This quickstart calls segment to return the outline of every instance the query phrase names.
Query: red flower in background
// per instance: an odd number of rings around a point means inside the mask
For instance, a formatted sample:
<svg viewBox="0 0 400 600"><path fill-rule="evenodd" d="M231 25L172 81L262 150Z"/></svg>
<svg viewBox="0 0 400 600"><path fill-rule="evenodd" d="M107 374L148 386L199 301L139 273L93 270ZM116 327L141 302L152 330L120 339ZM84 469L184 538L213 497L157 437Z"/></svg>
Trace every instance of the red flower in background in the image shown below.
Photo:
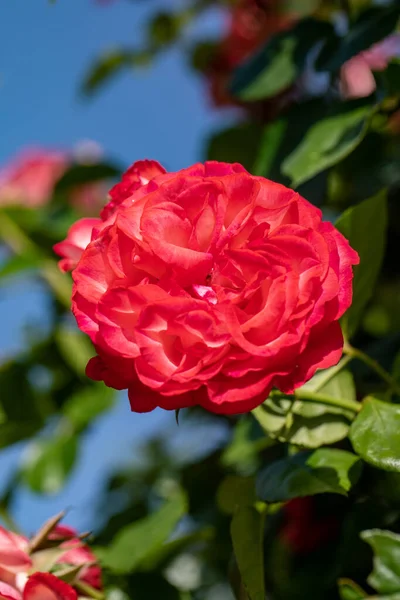
<svg viewBox="0 0 400 600"><path fill-rule="evenodd" d="M68 527L54 525L41 541L40 548L32 547L32 540L15 534L0 526L0 600L78 600L77 592L80 582L98 590L102 589L100 568L96 563L96 558L87 545L80 540L74 530ZM53 548L57 541L62 552L54 555L54 562L49 566L53 573L40 571L42 563L41 552L47 548ZM63 574L70 569L72 574L69 585L62 580ZM87 596L79 588L79 599ZM78 565L82 569L75 570Z"/></svg>
<svg viewBox="0 0 400 600"><path fill-rule="evenodd" d="M306 554L315 550L338 537L340 521L335 515L323 516L318 516L316 512L316 505L314 497L300 497L289 501L283 506L284 523L280 533L280 537L296 554Z"/></svg>
<svg viewBox="0 0 400 600"><path fill-rule="evenodd" d="M235 68L253 53L273 35L287 28L293 20L280 12L277 0L267 0L262 4L254 0L241 0L230 10L229 17L228 32L226 36L218 46L213 59L207 71L211 87L211 95L215 106L222 106L236 104L227 89L228 83Z"/></svg>
<svg viewBox="0 0 400 600"><path fill-rule="evenodd" d="M79 326L92 339L98 355L88 363L87 375L117 389L128 388L132 409L140 413L157 407L175 409L198 404L214 412L235 413L248 411L264 401L273 386L289 393L309 379L317 369L335 365L342 353L343 340L338 320L351 303L352 266L359 258L340 233L329 223L322 222L320 211L291 190L260 177L252 177L241 165L209 162L174 173L162 173L158 163L153 163L153 180L141 173L147 163L137 163L127 172L139 177L140 186L114 188L114 197L101 221L96 222L89 242L73 272L73 310Z"/></svg>

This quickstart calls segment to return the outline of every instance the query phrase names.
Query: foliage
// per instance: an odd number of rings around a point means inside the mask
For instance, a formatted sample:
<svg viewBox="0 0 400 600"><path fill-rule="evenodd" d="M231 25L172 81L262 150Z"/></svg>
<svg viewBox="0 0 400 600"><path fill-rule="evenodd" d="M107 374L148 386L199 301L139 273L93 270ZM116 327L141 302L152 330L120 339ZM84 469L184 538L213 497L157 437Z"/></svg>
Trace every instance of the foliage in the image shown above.
<svg viewBox="0 0 400 600"><path fill-rule="evenodd" d="M224 418L194 408L181 413L170 437L180 437L182 448L174 452L167 431L148 441L138 461L110 475L93 510L98 524L93 545L104 566L107 600L152 598L206 600L225 599L250 600L363 599L397 600L400 596L400 344L398 239L400 234L400 95L398 59L373 73L375 84L368 94L349 98L344 91L343 69L349 61L396 32L400 9L398 0L377 3L367 0L287 0L278 6L287 19L285 27L263 37L217 80L224 88L224 103L213 97L215 105L234 105L238 115L227 128L209 133L203 158L241 162L249 171L292 187L323 211L326 219L334 222L362 258L355 270L353 304L341 320L346 349L339 365L318 373L306 384L289 395L274 391L251 414ZM39 279L48 298L47 324L27 336L24 351L0 363L0 449L24 443L25 457L0 499L0 517L9 518L22 488L46 496L60 491L79 464L80 448L90 428L112 408L117 398L112 390L87 378L84 369L93 349L77 331L70 318L70 279L58 271L51 245L65 237L68 227L81 215L70 194L82 185L110 185L122 168L106 158L89 165L71 164L54 185L50 200L38 208L6 204L0 200L0 291L19 277ZM221 39L193 39L193 25L217 3L227 18L238 4L233 0L184 2L180 11L168 3L143 29L142 41L95 58L82 85L85 93L92 96L124 70L146 67L176 45L206 85L215 91L215 63L230 31ZM223 444L208 444L208 431L214 427L223 436ZM184 454L196 436L201 438L201 452ZM338 29L338 10L346 28Z"/></svg>

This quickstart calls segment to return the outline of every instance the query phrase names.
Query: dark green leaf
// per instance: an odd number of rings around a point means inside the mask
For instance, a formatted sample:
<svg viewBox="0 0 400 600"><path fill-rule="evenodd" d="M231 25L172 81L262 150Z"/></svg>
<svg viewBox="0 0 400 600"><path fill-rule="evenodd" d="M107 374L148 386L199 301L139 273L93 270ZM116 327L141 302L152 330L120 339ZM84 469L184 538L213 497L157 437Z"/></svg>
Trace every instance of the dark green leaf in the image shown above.
<svg viewBox="0 0 400 600"><path fill-rule="evenodd" d="M285 501L293 498L323 493L334 493L345 495L360 476L361 462L358 457L349 452L335 449L321 448L312 453L306 452L299 453L272 463L261 472L257 481L257 496L262 500L269 503Z"/></svg>
<svg viewBox="0 0 400 600"><path fill-rule="evenodd" d="M355 108L346 107L342 112L317 122L309 129L300 145L283 161L282 172L291 178L291 185L296 187L339 162L352 152L361 141L367 132L369 118L373 109L369 106L359 106Z"/></svg>
<svg viewBox="0 0 400 600"><path fill-rule="evenodd" d="M360 264L354 268L353 299L351 306L342 319L342 326L346 337L350 338L356 331L361 319L363 311L373 292L375 284L379 274L384 255L386 243L386 233L388 221L387 209L386 192L380 192L379 194L345 211L336 222L336 226L358 253L360 258Z"/></svg>
<svg viewBox="0 0 400 600"><path fill-rule="evenodd" d="M247 473L254 470L258 462L258 455L261 450L275 443L264 436L260 436L254 437L253 432L255 423L251 419L244 417L236 424L231 442L225 449L221 457L221 462L224 467L235 467L238 471Z"/></svg>
<svg viewBox="0 0 400 600"><path fill-rule="evenodd" d="M381 594L393 594L400 591L400 535L394 533L389 531L377 529L373 529L361 532L361 538L371 546L374 552L373 570L367 582Z"/></svg>
<svg viewBox="0 0 400 600"><path fill-rule="evenodd" d="M317 60L317 67L322 70L336 71L349 59L363 51L370 48L374 44L386 38L396 27L397 20L400 14L400 3L396 0L391 6L379 8L379 7L370 9L361 14L359 18L350 29L347 35L342 40L338 39L337 45L332 48L332 52L325 55L321 55L320 60Z"/></svg>
<svg viewBox="0 0 400 600"><path fill-rule="evenodd" d="M272 97L289 87L304 68L307 56L311 48L317 43L329 38L333 33L333 26L326 22L308 18L299 22L290 30L273 36L261 50L253 57L247 61L236 70L230 87L233 95L244 101L254 101Z"/></svg>
<svg viewBox="0 0 400 600"><path fill-rule="evenodd" d="M157 548L153 553L149 554L140 566L141 570L146 571L151 571L180 554L181 553L187 551L194 545L198 546L201 543L208 542L213 539L215 532L212 527L205 527L203 528L165 543Z"/></svg>
<svg viewBox="0 0 400 600"><path fill-rule="evenodd" d="M194 69L203 73L207 71L215 57L217 48L217 43L214 41L202 41L197 44L193 49L191 53L191 65Z"/></svg>
<svg viewBox="0 0 400 600"><path fill-rule="evenodd" d="M250 170L254 175L258 175L268 177L270 173L278 152L282 143L287 130L288 123L283 119L279 119L266 126L263 131L259 144L259 148L255 162Z"/></svg>
<svg viewBox="0 0 400 600"><path fill-rule="evenodd" d="M61 326L55 333L55 340L61 355L67 364L79 375L84 375L86 366L89 360L94 355L93 346L87 337L77 330L70 327Z"/></svg>
<svg viewBox="0 0 400 600"><path fill-rule="evenodd" d="M217 133L212 136L207 145L207 156L208 160L213 160L229 162L238 162L251 172L254 164L258 158L260 146L263 140L263 128L255 123L246 123L222 131Z"/></svg>
<svg viewBox="0 0 400 600"><path fill-rule="evenodd" d="M247 593L250 600L265 600L263 546L263 529L264 517L255 509L251 507L242 507L234 513L231 525L231 534L234 552L241 577L242 583Z"/></svg>
<svg viewBox="0 0 400 600"><path fill-rule="evenodd" d="M119 75L122 70L130 68L146 66L151 62L152 56L148 51L117 50L107 53L98 59L89 70L84 80L82 88L85 95L90 95L97 91L112 79Z"/></svg>
<svg viewBox="0 0 400 600"><path fill-rule="evenodd" d="M187 509L187 501L185 495L180 491L176 491L157 512L120 530L107 549L101 550L101 556L103 563L115 573L128 573L140 568L142 563L162 547L175 528Z"/></svg>
<svg viewBox="0 0 400 600"><path fill-rule="evenodd" d="M255 487L255 481L254 477L242 477L234 475L228 475L222 482L219 487L217 493L217 504L221 511L228 514L233 514L239 508L247 506L251 506L256 502Z"/></svg>
<svg viewBox="0 0 400 600"><path fill-rule="evenodd" d="M113 179L117 177L121 174L121 170L118 166L106 163L100 163L96 164L89 164L85 165L81 164L77 164L68 169L68 170L57 183L55 189L55 193L60 193L68 190L73 187L101 180Z"/></svg>
<svg viewBox="0 0 400 600"><path fill-rule="evenodd" d="M368 596L357 584L352 581L348 579L340 579L339 582L339 594L341 600L362 600Z"/></svg>
<svg viewBox="0 0 400 600"><path fill-rule="evenodd" d="M29 367L23 363L15 362L9 362L0 366L0 404L7 421L32 421L39 420L41 416L36 400L36 396L34 388L29 378Z"/></svg>
<svg viewBox="0 0 400 600"><path fill-rule="evenodd" d="M400 406L381 401L375 398L370 396L363 401L363 406L361 411L353 423L350 430L350 437L354 450L367 462L378 468L390 471L400 472Z"/></svg>
<svg viewBox="0 0 400 600"><path fill-rule="evenodd" d="M78 441L75 435L61 434L51 439L39 440L32 443L27 450L27 455L22 470L22 480L35 492L45 494L54 494L60 491L64 485L75 464L78 450Z"/></svg>
<svg viewBox="0 0 400 600"><path fill-rule="evenodd" d="M154 16L149 23L149 36L152 42L158 46L165 46L170 44L176 40L179 34L183 22L179 15L166 12L162 12Z"/></svg>
<svg viewBox="0 0 400 600"><path fill-rule="evenodd" d="M28 270L35 269L40 266L41 257L33 253L29 253L31 254L14 255L1 264L0 269L0 279L7 278L11 276L15 276L20 274Z"/></svg>
<svg viewBox="0 0 400 600"><path fill-rule="evenodd" d="M69 419L75 430L80 430L88 426L96 418L101 414L111 409L114 404L116 396L115 392L101 383L88 386L80 390L68 399L64 405L63 410L64 415Z"/></svg>

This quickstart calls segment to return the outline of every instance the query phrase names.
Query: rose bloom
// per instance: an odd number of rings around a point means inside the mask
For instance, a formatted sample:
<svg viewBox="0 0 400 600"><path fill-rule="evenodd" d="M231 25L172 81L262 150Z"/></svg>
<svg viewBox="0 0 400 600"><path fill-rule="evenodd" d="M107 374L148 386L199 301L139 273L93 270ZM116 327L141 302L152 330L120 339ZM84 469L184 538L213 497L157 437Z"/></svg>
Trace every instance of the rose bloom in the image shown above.
<svg viewBox="0 0 400 600"><path fill-rule="evenodd" d="M56 183L67 169L68 163L66 155L62 152L39 149L30 149L22 152L7 165L0 169L0 205L20 204L29 207L35 207L44 205L50 200Z"/></svg>
<svg viewBox="0 0 400 600"><path fill-rule="evenodd" d="M71 528L57 525L53 527L37 549L30 547L30 540L26 537L15 534L0 526L0 600L78 600L78 589L80 598L87 597L79 586L80 583L98 590L102 588L100 567L96 564L96 558L89 548L78 538L76 532ZM72 574L68 584L62 580L63 574L70 569ZM40 572L44 564L51 572ZM59 552L53 552L58 543ZM47 550L49 554L44 562ZM53 558L52 564L48 563Z"/></svg>
<svg viewBox="0 0 400 600"><path fill-rule="evenodd" d="M352 297L352 265L358 264L358 256L331 223L321 221L321 212L292 190L263 178L250 175L241 165L212 162L198 164L175 173L167 173L157 162L143 161L132 166L123 179L110 193L112 200L95 224L82 220L71 229L68 239L55 247L56 251L73 265L79 253L80 257L73 271L73 310L80 329L90 336L97 353L87 365L87 375L117 389L128 388L132 411L143 412L159 407L170 409L199 405L213 412L230 414L249 411L264 401L274 386L288 394L312 377L316 370L334 365L342 356L343 338L338 320L350 305ZM80 227L87 238L70 252Z"/></svg>
<svg viewBox="0 0 400 600"><path fill-rule="evenodd" d="M400 57L400 34L396 33L376 44L369 49L359 54L352 58L344 64L341 70L341 86L344 97L349 98L358 98L367 97L375 91L376 87L376 83L373 75L373 71L384 71L392 59Z"/></svg>

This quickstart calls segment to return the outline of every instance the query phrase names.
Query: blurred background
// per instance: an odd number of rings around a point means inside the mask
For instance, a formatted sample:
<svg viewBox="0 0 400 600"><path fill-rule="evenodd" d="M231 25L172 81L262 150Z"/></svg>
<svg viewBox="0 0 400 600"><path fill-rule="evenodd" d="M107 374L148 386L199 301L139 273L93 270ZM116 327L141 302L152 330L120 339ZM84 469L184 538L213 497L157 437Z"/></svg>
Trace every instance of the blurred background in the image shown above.
<svg viewBox="0 0 400 600"><path fill-rule="evenodd" d="M82 81L99 52L145 41L146 24L152 16L169 5L163 1L98 3L94 0L59 2L51 5L45 1L31 2L18 0L1 7L0 30L0 109L3 133L0 140L0 163L5 164L23 149L37 148L94 155L94 159L103 154L125 168L138 159L149 158L158 160L169 170L178 170L201 159L206 138L221 117L214 111L200 81L178 48L164 54L149 68L133 74L127 70L95 97L87 98L82 91ZM114 409L97 423L83 441L78 466L62 493L48 499L21 489L15 502L15 517L23 529L34 530L48 515L71 506L70 523L84 529L94 527L93 506L105 477L113 468L138 456L138 447L152 434L165 429L165 439L180 435L174 416L158 410L148 415L132 415L124 392ZM0 290L1 334L0 358L5 361L23 351L27 340L27 328L35 328L40 336L47 328L47 293L37 281L24 275ZM0 482L4 488L24 452L24 444L0 453ZM217 35L222 25L222 14L214 11L196 24L196 34Z"/></svg>
<svg viewBox="0 0 400 600"><path fill-rule="evenodd" d="M371 269L348 334L356 346L366 350L400 381L400 269L398 260L400 159L400 3L396 0L21 0L12 0L0 6L0 520L29 534L51 515L67 507L67 522L78 529L95 531L97 544L105 546L130 525L162 512L166 546L151 548L145 559L116 572L118 588L133 598L164 598L174 600L231 600L246 600L232 555L229 527L233 496L250 497L258 467L290 453L295 445L305 449L339 443L345 445L352 416L344 411L308 415L305 423L287 426L286 415L275 414L261 425L250 415L229 419L194 410L176 415L158 410L142 415L131 413L126 392L117 393L86 378L83 370L93 352L87 339L79 334L70 313L71 276L59 272L52 246L63 239L76 218L98 215L110 188L133 161L146 158L158 160L170 172L206 159L241 162L250 172L290 185L321 209L332 222L344 211L364 206L348 236L360 246ZM312 578L312 598L337 599L336 579L341 573L361 581L370 571L370 556L360 545L358 534L363 528L398 522L399 482L380 475L349 500L328 494L277 508L265 533L266 575L271 600L308 600ZM378 379L360 364L351 364L345 384L329 391L360 399L372 389L382 391ZM374 501L364 501L366 488L393 491L381 522Z"/></svg>

